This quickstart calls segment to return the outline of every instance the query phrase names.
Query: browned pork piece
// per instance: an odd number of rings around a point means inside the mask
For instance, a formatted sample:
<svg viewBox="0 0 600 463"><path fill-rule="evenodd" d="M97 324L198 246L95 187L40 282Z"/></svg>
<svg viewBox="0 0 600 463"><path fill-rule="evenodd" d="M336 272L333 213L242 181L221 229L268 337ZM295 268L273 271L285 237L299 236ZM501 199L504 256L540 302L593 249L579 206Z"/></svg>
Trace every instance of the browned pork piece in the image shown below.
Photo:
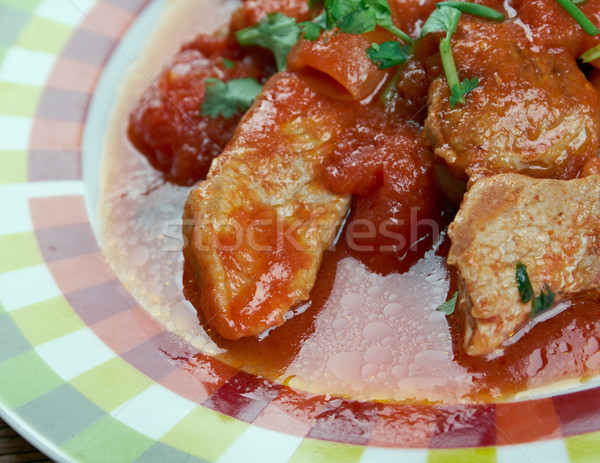
<svg viewBox="0 0 600 463"><path fill-rule="evenodd" d="M437 78L430 87L425 134L442 166L450 170L451 176L444 172L442 186L450 193L455 186L451 180L471 183L484 176L510 172L520 173L539 178L571 179L579 176L587 162L598 157L600 126L600 100L597 92L579 69L575 60L568 52L559 50L546 50L529 41L521 25L511 21L500 24L464 18L452 40L452 48L461 79L479 77L479 86L466 95L466 102L450 107L448 84L444 77Z"/></svg>
<svg viewBox="0 0 600 463"><path fill-rule="evenodd" d="M457 308L464 323L466 352L471 355L487 354L495 350L531 317L532 303L522 303L515 275L517 263L525 264L536 297L546 285L556 294L555 302L571 294L598 289L600 285L600 176L593 175L582 179L565 181L561 180L536 179L516 174L503 174L479 180L470 188L449 231L452 242L447 262L457 268L460 276L460 293Z"/></svg>
<svg viewBox="0 0 600 463"><path fill-rule="evenodd" d="M351 123L351 118L345 116L345 103L320 96L296 73L279 73L269 81L238 127L233 138L221 155L214 160L206 181L200 183L189 195L184 211L184 232L188 239L184 252L186 259L192 266L202 294L201 307L209 323L222 336L232 339L259 334L266 329L283 323L285 313L294 305L307 299L316 277L323 253L330 245L350 206L350 195L330 193L318 179L319 166L327 154L333 150L335 135Z"/></svg>

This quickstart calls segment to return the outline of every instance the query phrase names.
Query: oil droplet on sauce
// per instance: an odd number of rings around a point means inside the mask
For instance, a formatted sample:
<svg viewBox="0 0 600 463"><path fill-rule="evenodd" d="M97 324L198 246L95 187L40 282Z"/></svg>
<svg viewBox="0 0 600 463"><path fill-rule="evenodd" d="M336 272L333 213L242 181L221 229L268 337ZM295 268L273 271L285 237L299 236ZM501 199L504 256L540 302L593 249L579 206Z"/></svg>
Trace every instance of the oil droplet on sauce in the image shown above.
<svg viewBox="0 0 600 463"><path fill-rule="evenodd" d="M527 370L527 374L533 378L544 366L544 362L542 357L542 353L541 349L536 349L529 357L529 364Z"/></svg>
<svg viewBox="0 0 600 463"><path fill-rule="evenodd" d="M332 291L316 322L316 328L311 339L319 345L319 349L302 348L288 369L288 373L303 377L311 390L324 393L334 391L360 399L383 398L398 400L415 400L454 401L459 400L470 391L471 374L453 362L452 342L445 317L434 316L436 309L445 299L449 287L443 259L430 252L407 273L382 276L370 272L364 265L352 258L340 260ZM342 324L338 322L348 310L353 310L352 323ZM388 302L394 294L402 294L401 302ZM376 286L379 291L368 291Z"/></svg>

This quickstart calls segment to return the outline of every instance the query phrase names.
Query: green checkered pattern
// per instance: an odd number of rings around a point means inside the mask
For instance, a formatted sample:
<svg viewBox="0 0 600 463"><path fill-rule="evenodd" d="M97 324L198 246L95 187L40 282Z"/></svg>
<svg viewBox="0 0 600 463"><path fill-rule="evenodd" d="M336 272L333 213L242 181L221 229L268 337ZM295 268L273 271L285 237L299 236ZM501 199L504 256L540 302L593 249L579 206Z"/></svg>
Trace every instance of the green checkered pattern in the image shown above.
<svg viewBox="0 0 600 463"><path fill-rule="evenodd" d="M2 303L4 294L0 292L0 408L21 427L43 437L46 442L38 442L51 456L60 460L92 461L167 461L174 456L189 457L181 450L174 449L168 442L181 442L179 430L186 427L184 421L171 427L162 439L151 438L120 421L118 409L151 385L156 383L116 355L66 381L40 355L44 347L84 329L85 324L62 295L7 310ZM42 62L51 64L61 52L76 28L50 19L44 14L53 3L39 0L0 0L0 117L14 118L25 123L33 121L44 87L44 81L32 82L35 76L20 76L23 71L11 66L10 60L25 56L37 57ZM0 289L4 278L45 264L33 229L0 235ZM0 149L0 199L9 197L13 188L22 188L27 182L27 145L19 149ZM196 447L193 454L199 456L185 461L200 461L203 456L218 457L225 444L203 450ZM49 188L42 196L60 195L60 189ZM197 412L192 411L186 418L199 425ZM209 419L220 414L197 407ZM40 196L39 189L32 188L31 195ZM224 438L215 436L215 442L222 442ZM82 2L90 8L92 2ZM236 436L230 432L223 432L229 436Z"/></svg>
<svg viewBox="0 0 600 463"><path fill-rule="evenodd" d="M42 0L0 0L0 69L10 50L21 50L47 53L49 60L60 51L72 33L73 29L61 24L35 16L36 11ZM16 73L5 72L0 75L0 115L22 118L33 118L41 95L42 87L28 84L21 83ZM27 178L27 150L0 150L0 158L2 162L2 168L0 172L0 184L24 182ZM7 265L3 260L0 264L0 272ZM0 248L3 252L3 244L7 243L1 243Z"/></svg>

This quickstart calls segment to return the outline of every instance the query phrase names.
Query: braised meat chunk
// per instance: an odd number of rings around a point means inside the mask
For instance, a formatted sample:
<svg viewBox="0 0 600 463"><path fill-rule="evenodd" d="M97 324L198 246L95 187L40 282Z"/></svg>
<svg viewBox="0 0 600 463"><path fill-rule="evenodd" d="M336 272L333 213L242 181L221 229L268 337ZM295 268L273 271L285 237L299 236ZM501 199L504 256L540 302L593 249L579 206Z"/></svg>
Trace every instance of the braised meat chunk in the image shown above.
<svg viewBox="0 0 600 463"><path fill-rule="evenodd" d="M344 119L344 103L320 97L296 73L279 73L270 80L240 124L232 140L212 165L206 181L200 183L189 195L184 210L184 221L190 224L183 229L189 243L184 250L186 259L194 268L203 299L201 307L210 325L225 338L232 339L259 334L266 329L283 323L285 313L294 305L307 299L316 277L323 253L331 244L350 205L350 195L331 193L317 179L320 163L333 148L335 136L351 122L350 116Z"/></svg>
<svg viewBox="0 0 600 463"><path fill-rule="evenodd" d="M540 294L543 289L549 289L556 294L555 302L568 295L594 290L600 288L600 175L568 181L532 178L516 174L503 174L481 180L474 184L465 196L461 208L449 229L452 242L447 262L457 267L460 278L460 294L457 308L464 323L466 352L471 355L491 353L528 320L532 312L532 302L522 303L516 279L516 267L518 263L525 265L535 294Z"/></svg>
<svg viewBox="0 0 600 463"><path fill-rule="evenodd" d="M425 135L434 148L436 155L458 180L472 182L483 176L511 172L520 173L539 178L571 179L578 176L588 160L598 156L600 127L600 102L597 92L579 69L573 56L563 49L545 50L530 43L521 25L511 20L499 25L477 20L464 20L453 38L452 47L460 75L471 78L479 77L479 86L467 95L465 104L457 104L451 109L447 82L442 78L436 79L430 88Z"/></svg>

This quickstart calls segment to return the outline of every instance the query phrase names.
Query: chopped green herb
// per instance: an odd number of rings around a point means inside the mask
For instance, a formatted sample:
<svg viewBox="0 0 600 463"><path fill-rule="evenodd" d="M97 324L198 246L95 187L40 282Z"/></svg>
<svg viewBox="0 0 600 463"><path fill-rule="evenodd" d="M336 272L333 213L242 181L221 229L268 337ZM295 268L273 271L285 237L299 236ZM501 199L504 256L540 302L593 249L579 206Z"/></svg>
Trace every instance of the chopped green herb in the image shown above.
<svg viewBox="0 0 600 463"><path fill-rule="evenodd" d="M450 103L452 108L458 103L465 103L464 95L468 92L462 92L463 88L460 82L450 43L451 36L456 31L461 14L461 11L455 8L446 6L441 6L432 13L424 25L422 31L421 36L434 32L446 32L446 35L440 42L439 48L445 75L451 92ZM464 88L471 90L475 88L467 84Z"/></svg>
<svg viewBox="0 0 600 463"><path fill-rule="evenodd" d="M326 15L323 11L323 13L315 18L311 21L305 21L298 24L301 32L303 32L303 38L308 40L315 41L319 36L322 30L326 30Z"/></svg>
<svg viewBox="0 0 600 463"><path fill-rule="evenodd" d="M442 6L433 11L422 28L421 37L433 32L446 32L445 41L449 42L451 35L456 31L461 14L460 10L450 7Z"/></svg>
<svg viewBox="0 0 600 463"><path fill-rule="evenodd" d="M395 27L393 23L391 12L389 5L387 0L364 0L363 2L367 9L369 11L375 15L376 23L380 26L393 33L396 35L398 34L393 30Z"/></svg>
<svg viewBox="0 0 600 463"><path fill-rule="evenodd" d="M267 16L254 25L236 32L236 37L239 44L243 46L254 45L266 48L272 51L275 58L278 70L282 70L285 68L287 56L290 50L297 41L300 34L300 30L294 19L286 16L282 12L268 13Z"/></svg>
<svg viewBox="0 0 600 463"><path fill-rule="evenodd" d="M216 78L205 78L206 87L204 100L201 107L201 112L203 116L209 116L213 118L221 116L226 119L230 118L241 111L245 111L249 108L260 91L262 87L260 83L254 78L250 78L232 79L226 83Z"/></svg>
<svg viewBox="0 0 600 463"><path fill-rule="evenodd" d="M541 291L540 295L534 298L532 305L532 310L531 314L536 315L550 308L554 301L555 297L555 293L552 292L549 286L547 283ZM546 291L544 294L544 290Z"/></svg>
<svg viewBox="0 0 600 463"><path fill-rule="evenodd" d="M450 315L454 312L456 305L458 297L458 291L456 291L451 299L448 300L438 307L436 310L441 312L445 314L446 315Z"/></svg>
<svg viewBox="0 0 600 463"><path fill-rule="evenodd" d="M600 58L600 44L593 47L585 52L579 57L584 63L588 63L597 59Z"/></svg>
<svg viewBox="0 0 600 463"><path fill-rule="evenodd" d="M328 30L339 27L341 31L347 33L360 34L374 30L377 25L387 30L401 39L408 44L412 44L413 40L409 35L395 27L392 20L391 11L387 0L325 0L325 11L327 20L326 24Z"/></svg>
<svg viewBox="0 0 600 463"><path fill-rule="evenodd" d="M451 91L451 95L449 101L451 108L454 108L456 104L463 100L465 95L479 86L479 79L476 77L471 79L465 78L462 83L458 86L453 87Z"/></svg>
<svg viewBox="0 0 600 463"><path fill-rule="evenodd" d="M452 6L446 6L442 3L436 5L436 9L430 16L424 25L421 33L421 37L432 32L446 32L446 36L441 39L439 47L444 71L451 94L449 101L452 109L458 103L465 104L465 95L476 88L479 84L479 78L464 79L461 84L452 51L450 42L452 34L456 31L462 11ZM495 11L490 9L480 9L466 8L492 17L494 15L486 10Z"/></svg>
<svg viewBox="0 0 600 463"><path fill-rule="evenodd" d="M236 64L235 62L226 58L223 58L223 64L226 69L231 69L235 68Z"/></svg>
<svg viewBox="0 0 600 463"><path fill-rule="evenodd" d="M377 25L376 17L371 11L360 9L344 17L338 24L340 31L351 34L362 34L374 30Z"/></svg>
<svg viewBox="0 0 600 463"><path fill-rule="evenodd" d="M361 0L325 0L325 9L327 20L327 28L332 29L342 23L346 17L350 16L361 9Z"/></svg>
<svg viewBox="0 0 600 463"><path fill-rule="evenodd" d="M410 51L410 46L401 46L397 41L388 41L381 44L373 43L371 45L366 51L372 62L376 64L379 69L386 69L395 66L408 60Z"/></svg>
<svg viewBox="0 0 600 463"><path fill-rule="evenodd" d="M401 39L407 44L413 44L413 39L405 33L394 26L389 5L387 0L324 0L325 11L313 20L299 23L298 26L305 39L313 41L319 37L322 30L330 30L336 28L345 33L354 34L361 34L372 31L378 26L384 28ZM401 48L399 44L392 41L379 45L370 47L367 51L372 61L382 70L408 60L408 48ZM309 2L309 6L316 4L315 1Z"/></svg>
<svg viewBox="0 0 600 463"><path fill-rule="evenodd" d="M600 32L598 29L585 15L574 3L572 0L557 0L561 7L567 11L579 24L585 31L588 35L593 36L599 34Z"/></svg>
<svg viewBox="0 0 600 463"><path fill-rule="evenodd" d="M534 295L533 287L532 287L527 271L526 266L519 261L516 265L516 270L515 277L517 282L517 286L520 294L521 301L524 303L531 301Z"/></svg>
<svg viewBox="0 0 600 463"><path fill-rule="evenodd" d="M521 300L524 304L532 301L532 308L531 315L534 316L550 308L554 301L555 295L547 284L542 289L539 296L534 297L534 291L527 272L526 266L519 262L516 266L516 271L515 276Z"/></svg>
<svg viewBox="0 0 600 463"><path fill-rule="evenodd" d="M319 5L323 3L323 0L308 0L308 4L309 8Z"/></svg>
<svg viewBox="0 0 600 463"><path fill-rule="evenodd" d="M303 32L303 37L304 39L313 41L317 40L320 34L323 29L319 24L309 21L305 21L307 22L302 22L298 24L301 32Z"/></svg>
<svg viewBox="0 0 600 463"><path fill-rule="evenodd" d="M443 6L451 7L465 13L481 17L489 20L501 22L505 19L504 15L491 8L478 4L465 1L443 1L436 4L437 9Z"/></svg>

